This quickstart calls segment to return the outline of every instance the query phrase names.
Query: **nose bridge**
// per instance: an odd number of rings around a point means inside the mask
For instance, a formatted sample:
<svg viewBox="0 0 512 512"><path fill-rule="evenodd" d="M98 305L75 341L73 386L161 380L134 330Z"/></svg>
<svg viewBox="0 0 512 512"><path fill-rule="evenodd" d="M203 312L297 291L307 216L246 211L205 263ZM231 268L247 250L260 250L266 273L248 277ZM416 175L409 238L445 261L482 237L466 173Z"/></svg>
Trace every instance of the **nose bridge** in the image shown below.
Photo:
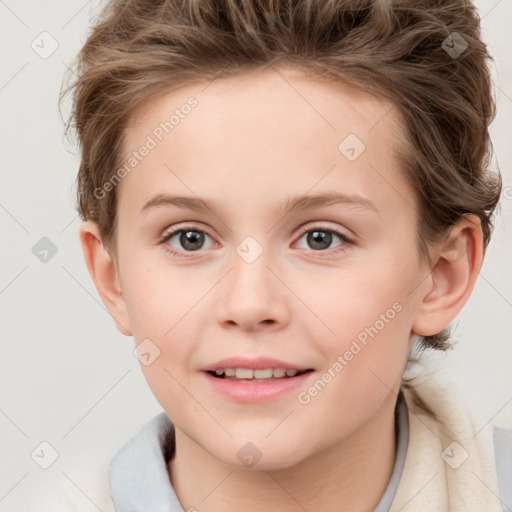
<svg viewBox="0 0 512 512"><path fill-rule="evenodd" d="M271 281L271 273L268 267L272 265L272 259L271 250L264 243L260 243L254 236L250 235L243 239L235 249L235 254L232 259L233 269L232 281L230 286L240 299L250 302L251 297L256 294L260 298L268 301L269 297L272 293L271 289L274 285Z"/></svg>
<svg viewBox="0 0 512 512"><path fill-rule="evenodd" d="M247 328L251 326L254 327L263 322L268 325L269 321L282 323L286 315L282 285L270 269L274 260L270 250L265 247L252 236L247 236L236 248L232 260L232 270L229 275L225 291L222 295L218 309L219 321L223 323L234 323Z"/></svg>

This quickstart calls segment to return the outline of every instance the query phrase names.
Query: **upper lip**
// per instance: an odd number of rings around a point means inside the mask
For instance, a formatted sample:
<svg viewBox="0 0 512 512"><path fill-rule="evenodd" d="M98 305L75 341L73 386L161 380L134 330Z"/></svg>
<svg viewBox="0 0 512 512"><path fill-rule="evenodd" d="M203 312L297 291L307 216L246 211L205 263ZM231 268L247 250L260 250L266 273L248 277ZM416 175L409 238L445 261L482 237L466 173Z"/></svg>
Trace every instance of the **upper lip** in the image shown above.
<svg viewBox="0 0 512 512"><path fill-rule="evenodd" d="M230 358L223 359L204 367L202 371L214 371L220 368L236 368L259 369L277 368L290 369L295 369L299 371L305 371L311 369L310 367L301 365L272 358L262 357L254 358L232 357Z"/></svg>

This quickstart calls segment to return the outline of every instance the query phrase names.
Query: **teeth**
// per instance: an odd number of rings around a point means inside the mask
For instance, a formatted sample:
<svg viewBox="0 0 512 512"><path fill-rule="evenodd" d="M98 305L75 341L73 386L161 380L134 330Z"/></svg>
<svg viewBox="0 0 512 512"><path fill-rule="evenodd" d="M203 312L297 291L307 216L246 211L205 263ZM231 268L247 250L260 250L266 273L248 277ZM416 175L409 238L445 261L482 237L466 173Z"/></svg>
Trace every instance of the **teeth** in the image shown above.
<svg viewBox="0 0 512 512"><path fill-rule="evenodd" d="M271 369L267 369L261 370L254 370L253 373L253 377L258 379L265 378L272 378L273 376L273 370Z"/></svg>
<svg viewBox="0 0 512 512"><path fill-rule="evenodd" d="M218 376L226 375L224 377L235 377L238 379L260 379L281 378L286 376L291 377L296 375L300 372L295 369L272 368L264 369L256 369L256 370L244 368L217 368L214 373Z"/></svg>
<svg viewBox="0 0 512 512"><path fill-rule="evenodd" d="M253 371L252 369L238 368L236 370L236 377L240 379L241 378L248 379L252 379L253 377Z"/></svg>

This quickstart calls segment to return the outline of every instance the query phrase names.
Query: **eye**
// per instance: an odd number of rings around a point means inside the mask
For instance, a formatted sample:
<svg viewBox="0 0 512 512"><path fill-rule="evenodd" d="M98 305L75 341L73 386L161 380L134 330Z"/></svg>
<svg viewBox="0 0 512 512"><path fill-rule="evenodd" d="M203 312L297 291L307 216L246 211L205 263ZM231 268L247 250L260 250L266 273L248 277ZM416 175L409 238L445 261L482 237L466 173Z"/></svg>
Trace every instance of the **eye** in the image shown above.
<svg viewBox="0 0 512 512"><path fill-rule="evenodd" d="M164 245L164 248L172 254L179 257L192 257L185 254L187 252L195 252L204 249L205 237L211 238L204 231L193 226L186 227L174 230L165 234L159 242L160 244ZM177 248L171 244L168 244L176 237L176 243L179 247Z"/></svg>
<svg viewBox="0 0 512 512"><path fill-rule="evenodd" d="M313 251L318 252L325 252L337 237L341 242L333 252L337 253L346 250L347 246L353 243L347 236L333 229L323 226L307 226L301 229L303 235L298 239L300 240L304 238Z"/></svg>
<svg viewBox="0 0 512 512"><path fill-rule="evenodd" d="M159 244L163 245L166 251L177 257L193 257L193 252L197 252L205 248L205 243L206 237L211 238L205 231L194 226L186 226L168 232L160 239ZM353 241L343 234L333 229L323 226L311 226L309 225L301 229L302 235L299 240L305 238L306 242L314 252L324 252L337 253L346 250L348 245L353 244ZM326 251L337 238L340 242L333 251ZM174 244L170 242L175 240ZM208 247L216 245L215 243Z"/></svg>

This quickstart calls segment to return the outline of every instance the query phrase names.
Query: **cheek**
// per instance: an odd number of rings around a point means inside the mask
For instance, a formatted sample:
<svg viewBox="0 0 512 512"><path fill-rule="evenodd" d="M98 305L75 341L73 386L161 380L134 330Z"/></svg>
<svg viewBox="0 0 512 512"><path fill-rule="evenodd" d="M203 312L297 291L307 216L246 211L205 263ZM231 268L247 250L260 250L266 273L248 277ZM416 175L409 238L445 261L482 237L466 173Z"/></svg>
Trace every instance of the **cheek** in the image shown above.
<svg viewBox="0 0 512 512"><path fill-rule="evenodd" d="M151 334L157 338L161 338L170 335L182 317L191 311L198 299L204 292L204 286L192 279L187 278L180 269L173 269L161 263L156 264L148 258L144 259L135 253L126 263L124 285L127 312L130 318L136 341L141 337L147 337Z"/></svg>
<svg viewBox="0 0 512 512"><path fill-rule="evenodd" d="M139 357L141 368L148 383L158 399L162 393L168 394L182 389L177 383L184 384L186 363L197 348L195 344L196 334L193 329L195 324L193 319L200 309L199 299L204 293L204 286L198 285L188 286L182 275L165 277L156 268L143 265L138 266L134 264L130 269L127 265L124 291L127 311L132 327L135 347L141 347L138 351L151 354L146 359ZM152 360L150 364L146 364L148 359Z"/></svg>
<svg viewBox="0 0 512 512"><path fill-rule="evenodd" d="M133 326L133 332L136 345L140 344L141 350L137 350L138 353L149 352L149 365L143 357L138 356L143 374L154 396L165 410L172 416L179 416L180 411L194 409L195 405L191 400L187 390L193 389L193 374L189 371L190 363L194 354L198 349L197 342L198 338L186 316L192 314L188 301L179 295L168 290L146 295L141 294L134 305L133 316L135 320Z"/></svg>
<svg viewBox="0 0 512 512"><path fill-rule="evenodd" d="M342 398L356 406L357 401L371 395L382 397L399 383L409 352L413 311L410 293L416 278L416 270L412 264L390 261L381 258L378 265L367 267L362 271L355 268L335 280L325 284L324 293L312 296L311 309L317 311L329 329L322 329L322 335L315 338L313 331L310 336L317 346L317 350L325 355L325 370L335 375L337 384L329 387L338 389L331 398L338 401Z"/></svg>
<svg viewBox="0 0 512 512"><path fill-rule="evenodd" d="M324 365L318 372L317 379L309 387L299 390L297 416L305 425L317 418L322 418L322 427L326 432L343 437L369 420L389 397L397 392L409 351L411 309L405 304L398 290L375 289L374 293L365 294L360 290L346 300L337 300L334 308L331 303L328 307L330 323L336 335L330 334L316 340L317 350L325 354ZM325 440L318 440L318 450L329 443L328 435Z"/></svg>
<svg viewBox="0 0 512 512"><path fill-rule="evenodd" d="M400 302L384 300L380 304L378 300L372 304L367 301L362 301L358 309L358 301L353 301L344 308L341 304L337 311L338 319L333 326L336 334L318 341L318 349L323 351L326 357L324 372L335 373L343 396L348 392L353 398L359 394L364 398L370 390L384 396L390 388L394 389L400 379L409 350L410 330L409 310Z"/></svg>
<svg viewBox="0 0 512 512"><path fill-rule="evenodd" d="M395 267L380 260L381 265L364 266L346 269L318 284L315 293L308 292L308 306L324 321L331 333L329 345L336 345L338 339L344 341L359 337L364 341L366 330L372 328L371 332L375 333L374 326L380 334L384 335L397 329L399 325L410 320L410 314L403 314L409 309L405 307L410 301L409 294L413 287L415 273L413 269L407 269L402 265Z"/></svg>

